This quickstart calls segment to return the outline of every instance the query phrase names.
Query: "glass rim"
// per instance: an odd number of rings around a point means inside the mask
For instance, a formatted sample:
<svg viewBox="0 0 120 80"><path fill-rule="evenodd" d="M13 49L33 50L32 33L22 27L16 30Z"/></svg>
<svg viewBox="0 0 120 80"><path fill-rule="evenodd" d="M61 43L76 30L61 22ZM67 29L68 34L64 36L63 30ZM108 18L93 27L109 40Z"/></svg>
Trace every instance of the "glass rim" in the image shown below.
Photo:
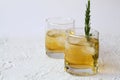
<svg viewBox="0 0 120 80"><path fill-rule="evenodd" d="M50 17L44 20L46 21L46 22L52 25L61 25L74 24L75 20L73 18L69 17ZM61 20L62 22L60 22ZM57 22L57 20L58 20L58 21ZM62 20L63 20L64 21L62 21Z"/></svg>
<svg viewBox="0 0 120 80"><path fill-rule="evenodd" d="M85 34L84 27L73 27L75 28L70 28L65 31L66 33L66 35L73 36L85 36ZM92 32L89 34L94 34L90 37L95 37L95 35L98 36L99 39L99 33L96 29L92 28L91 29L90 31ZM78 30L80 30L78 29L83 30L83 32L82 30L83 34L79 34L81 35L77 34L71 34L71 31Z"/></svg>
<svg viewBox="0 0 120 80"><path fill-rule="evenodd" d="M81 29L82 30L83 29L84 31L84 27L72 27L74 28L70 28L66 30L67 34L68 32L69 31L77 29ZM91 28L90 31L92 30L92 32L95 32L99 34L99 31L93 28Z"/></svg>

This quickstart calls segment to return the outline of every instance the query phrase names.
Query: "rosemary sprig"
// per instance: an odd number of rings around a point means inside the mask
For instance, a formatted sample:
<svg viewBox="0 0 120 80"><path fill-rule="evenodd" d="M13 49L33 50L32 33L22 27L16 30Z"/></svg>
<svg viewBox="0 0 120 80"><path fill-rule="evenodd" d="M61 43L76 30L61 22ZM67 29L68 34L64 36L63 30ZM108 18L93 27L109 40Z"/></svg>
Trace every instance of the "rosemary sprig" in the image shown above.
<svg viewBox="0 0 120 80"><path fill-rule="evenodd" d="M87 3L86 7L85 20L85 29L84 27L85 31L85 35L87 38L88 39L89 39L90 33L90 0L88 0L88 5Z"/></svg>

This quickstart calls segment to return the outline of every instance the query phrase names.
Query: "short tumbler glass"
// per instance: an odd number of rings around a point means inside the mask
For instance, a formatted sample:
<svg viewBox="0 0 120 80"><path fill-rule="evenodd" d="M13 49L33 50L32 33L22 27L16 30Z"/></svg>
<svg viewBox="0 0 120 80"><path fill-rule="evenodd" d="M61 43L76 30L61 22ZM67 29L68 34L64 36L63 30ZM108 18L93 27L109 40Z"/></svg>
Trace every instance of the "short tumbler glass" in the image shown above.
<svg viewBox="0 0 120 80"><path fill-rule="evenodd" d="M46 19L47 24L46 31L45 45L46 49L46 54L50 57L58 59L63 59L64 57L64 48L65 44L64 46L66 35L65 30L66 32L66 30L74 27L74 20L70 18L56 17L52 18L50 18Z"/></svg>
<svg viewBox="0 0 120 80"><path fill-rule="evenodd" d="M65 43L65 70L69 73L74 75L83 76L93 75L97 73L98 71L98 64L99 48L99 32L93 29L90 30L90 36L88 37L85 36L85 33L84 28L73 28L75 29L70 29L66 31L67 37Z"/></svg>

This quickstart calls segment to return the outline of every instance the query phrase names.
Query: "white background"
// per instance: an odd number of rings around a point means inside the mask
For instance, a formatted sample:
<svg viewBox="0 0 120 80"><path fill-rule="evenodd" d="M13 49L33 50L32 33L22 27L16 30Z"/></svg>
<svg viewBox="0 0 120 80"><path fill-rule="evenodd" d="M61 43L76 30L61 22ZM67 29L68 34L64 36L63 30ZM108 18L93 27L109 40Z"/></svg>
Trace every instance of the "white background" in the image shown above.
<svg viewBox="0 0 120 80"><path fill-rule="evenodd" d="M16 36L41 36L44 32L45 23L45 19L49 17L71 17L75 19L76 20L76 24L77 26L84 27L85 3L88 1L86 0L0 0L0 36L11 36L9 37ZM91 27L96 29L102 34L106 33L112 35L119 35L120 23L120 0L91 0Z"/></svg>
<svg viewBox="0 0 120 80"><path fill-rule="evenodd" d="M63 58L62 60L49 58L45 55L44 38L45 19L49 17L61 17L59 16L71 17L75 19L76 21L76 26L83 27L84 27L85 5L86 1L88 0L0 0L0 80L54 80L120 80L120 43L119 45L120 39L120 0L91 0L91 27L97 29L100 33L100 59L99 57L100 65L100 70L98 75L90 77L78 77L67 74L63 69L64 65ZM1 37L13 37L11 38L5 39L1 39ZM15 37L21 37L19 38L15 39L17 38ZM20 38L22 37L27 37L25 38ZM37 37L38 38L33 38L33 37Z"/></svg>

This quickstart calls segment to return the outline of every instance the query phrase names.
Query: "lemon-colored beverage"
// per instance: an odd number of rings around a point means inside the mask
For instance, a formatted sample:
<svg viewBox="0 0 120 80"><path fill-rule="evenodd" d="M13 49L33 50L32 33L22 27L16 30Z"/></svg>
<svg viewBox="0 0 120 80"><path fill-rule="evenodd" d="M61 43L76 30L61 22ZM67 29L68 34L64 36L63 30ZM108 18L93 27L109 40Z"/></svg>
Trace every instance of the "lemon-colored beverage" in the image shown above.
<svg viewBox="0 0 120 80"><path fill-rule="evenodd" d="M97 73L98 69L98 55L99 47L99 43L98 39L91 37L88 39L84 36L78 36L70 35L72 36L68 36L66 41L65 48L65 70L70 73L72 74L79 75L92 75Z"/></svg>
<svg viewBox="0 0 120 80"><path fill-rule="evenodd" d="M45 30L46 28L46 32L44 33L46 33L45 42L46 55L52 58L61 59L65 58L64 57L64 50L65 46L64 48L66 33L65 30L66 32L66 30L74 27L74 20L70 18L60 17L54 17L50 18L47 18L46 21L47 24Z"/></svg>
<svg viewBox="0 0 120 80"><path fill-rule="evenodd" d="M52 29L53 30L48 30L48 32L46 34L46 51L48 52L52 52L53 54L57 52L63 52L64 50L65 36L65 31L64 30Z"/></svg>

